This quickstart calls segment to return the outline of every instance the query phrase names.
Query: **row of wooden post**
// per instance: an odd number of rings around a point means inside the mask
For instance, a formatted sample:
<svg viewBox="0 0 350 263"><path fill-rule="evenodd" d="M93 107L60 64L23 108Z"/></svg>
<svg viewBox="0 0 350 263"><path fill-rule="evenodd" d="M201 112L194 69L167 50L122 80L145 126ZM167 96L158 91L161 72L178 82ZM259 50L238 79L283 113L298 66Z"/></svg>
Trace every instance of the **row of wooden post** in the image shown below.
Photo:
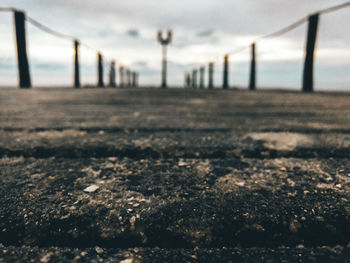
<svg viewBox="0 0 350 263"><path fill-rule="evenodd" d="M197 89L195 88L203 89L205 86L204 82L205 76L205 66L201 66L199 69L199 85L197 85L197 78L198 70L194 70L190 73L186 73L185 76L185 88L192 88ZM213 84L213 76L214 70L213 72L214 67L214 63L210 62L212 63L209 63L208 72L208 77L209 75L208 82L208 89L213 89L214 85Z"/></svg>
<svg viewBox="0 0 350 263"><path fill-rule="evenodd" d="M309 17L306 48L306 52L304 64L303 76L302 91L305 92L313 92L313 72L314 58L315 48L317 33L319 14L315 14ZM251 60L250 65L249 86L249 90L256 90L256 43L251 43ZM223 72L223 80L222 89L229 89L229 55L224 55ZM192 73L185 73L185 88L197 88L197 72L196 68ZM213 65L214 65L211 61L208 66L208 72L209 76L208 81L208 89L213 89ZM200 69L200 83L199 88L204 88L204 73L205 67L201 66Z"/></svg>
<svg viewBox="0 0 350 263"><path fill-rule="evenodd" d="M128 87L138 87L138 72L131 71L123 66L119 66L119 87L123 88ZM80 85L79 61L79 41L74 39L74 87L79 89ZM104 76L103 72L104 68L103 57L101 52L98 52L97 55L98 64L97 69L98 74L97 87L105 87L104 80L103 76ZM117 76L116 67L116 63L113 59L110 64L109 75L109 87L117 87L116 80L116 74Z"/></svg>
<svg viewBox="0 0 350 263"><path fill-rule="evenodd" d="M24 12L16 11L14 13L15 28L17 48L19 83L19 88L31 88L31 82L27 52L26 47L25 18ZM313 74L314 54L319 16L319 14L315 14L309 17L306 50L303 75L302 91L307 92L313 92ZM120 87L136 87L138 84L138 74L122 67L119 68L120 76ZM254 42L251 46L251 59L249 85L250 90L256 90L256 45ZM74 87L80 87L79 54L79 40L74 40ZM229 89L229 55L225 55L224 58L223 83L223 89ZM98 54L98 76L97 87L104 87L103 74L103 58L100 52ZM197 88L197 70L193 70L192 77L189 73L185 75L185 86L188 87ZM116 76L115 61L112 61L110 67L109 86L116 87ZM209 74L208 85L209 90L213 88L213 63L209 63L208 72ZM199 71L200 77L199 88L204 88L204 74L205 68L201 67Z"/></svg>
<svg viewBox="0 0 350 263"><path fill-rule="evenodd" d="M25 13L21 11L14 11L15 32L16 36L17 52L18 65L19 83L19 88L29 88L32 86L31 82L27 52L26 45L25 17ZM120 65L119 70L119 87L138 87L138 73L132 71ZM73 84L75 88L81 88L80 75L79 50L80 45L78 40L74 40L74 79ZM105 87L104 81L103 66L103 56L99 51L97 54L97 73L98 71L97 86L100 87ZM111 61L110 65L109 76L109 87L117 87L116 80L116 65L115 61Z"/></svg>

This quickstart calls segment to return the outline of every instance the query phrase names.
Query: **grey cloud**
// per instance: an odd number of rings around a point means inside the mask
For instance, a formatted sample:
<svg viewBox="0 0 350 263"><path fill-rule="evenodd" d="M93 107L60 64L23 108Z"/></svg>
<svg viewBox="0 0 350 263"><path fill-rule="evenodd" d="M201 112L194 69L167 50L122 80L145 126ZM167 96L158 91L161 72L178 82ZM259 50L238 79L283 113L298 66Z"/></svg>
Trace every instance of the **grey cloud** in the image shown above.
<svg viewBox="0 0 350 263"><path fill-rule="evenodd" d="M140 67L148 67L148 62L146 61L136 61L138 62L134 63L135 66Z"/></svg>
<svg viewBox="0 0 350 263"><path fill-rule="evenodd" d="M201 38L187 37L177 37L179 38L175 39L173 46L179 48L183 48L194 45L198 45L203 44L203 39ZM212 37L208 39L205 39L205 43L208 44L217 44L220 42L220 38L216 37Z"/></svg>
<svg viewBox="0 0 350 263"><path fill-rule="evenodd" d="M17 66L13 64L0 63L0 66L3 71L12 71L17 69Z"/></svg>
<svg viewBox="0 0 350 263"><path fill-rule="evenodd" d="M136 38L138 38L140 35L139 31L136 29L129 29L126 33L129 37Z"/></svg>
<svg viewBox="0 0 350 263"><path fill-rule="evenodd" d="M50 70L63 70L68 68L68 65L61 63L55 63L53 62L47 63L33 62L32 64L33 68L41 69L49 71Z"/></svg>
<svg viewBox="0 0 350 263"><path fill-rule="evenodd" d="M209 37L213 35L214 34L214 30L212 29L208 29L210 30L206 30L198 32L197 35L199 37Z"/></svg>
<svg viewBox="0 0 350 263"><path fill-rule="evenodd" d="M139 61L132 64L131 67L132 68L138 72L143 76L157 76L160 74L158 69L151 67L147 61Z"/></svg>

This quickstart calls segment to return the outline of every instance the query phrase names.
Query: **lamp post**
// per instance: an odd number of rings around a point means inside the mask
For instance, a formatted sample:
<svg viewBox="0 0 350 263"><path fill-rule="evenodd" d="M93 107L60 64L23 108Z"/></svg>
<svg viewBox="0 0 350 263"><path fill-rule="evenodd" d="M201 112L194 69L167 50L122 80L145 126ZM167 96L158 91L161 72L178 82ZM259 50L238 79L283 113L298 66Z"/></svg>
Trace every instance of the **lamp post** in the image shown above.
<svg viewBox="0 0 350 263"><path fill-rule="evenodd" d="M158 33L158 40L159 42L162 46L162 56L163 54L162 61L162 82L161 87L163 88L167 88L167 82L166 78L167 70L167 45L170 44L170 43L172 39L172 31L170 30L167 31L167 37L163 39L163 35L161 30L159 30Z"/></svg>

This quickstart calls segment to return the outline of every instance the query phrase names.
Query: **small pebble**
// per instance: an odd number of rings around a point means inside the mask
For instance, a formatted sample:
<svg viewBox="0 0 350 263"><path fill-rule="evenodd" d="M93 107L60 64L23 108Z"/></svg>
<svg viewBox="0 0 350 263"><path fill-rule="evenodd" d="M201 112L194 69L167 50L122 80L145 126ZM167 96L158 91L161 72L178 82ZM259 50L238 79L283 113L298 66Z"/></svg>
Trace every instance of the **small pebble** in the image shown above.
<svg viewBox="0 0 350 263"><path fill-rule="evenodd" d="M239 181L241 182L237 182L236 185L242 187L246 184L245 183L244 181Z"/></svg>
<svg viewBox="0 0 350 263"><path fill-rule="evenodd" d="M118 160L118 158L116 157L110 157L107 159L111 162L117 162Z"/></svg>
<svg viewBox="0 0 350 263"><path fill-rule="evenodd" d="M96 246L95 249L98 254L100 254L104 252L104 250L100 247Z"/></svg>
<svg viewBox="0 0 350 263"><path fill-rule="evenodd" d="M189 164L185 162L180 160L178 163L178 166L182 167L180 166L185 166Z"/></svg>
<svg viewBox="0 0 350 263"><path fill-rule="evenodd" d="M41 263L45 263L49 262L52 255L52 253L47 253L47 254L43 256L40 260Z"/></svg>
<svg viewBox="0 0 350 263"><path fill-rule="evenodd" d="M98 188L99 190L99 186L95 185L90 185L90 186L84 189L83 191L88 193L92 193L96 191Z"/></svg>

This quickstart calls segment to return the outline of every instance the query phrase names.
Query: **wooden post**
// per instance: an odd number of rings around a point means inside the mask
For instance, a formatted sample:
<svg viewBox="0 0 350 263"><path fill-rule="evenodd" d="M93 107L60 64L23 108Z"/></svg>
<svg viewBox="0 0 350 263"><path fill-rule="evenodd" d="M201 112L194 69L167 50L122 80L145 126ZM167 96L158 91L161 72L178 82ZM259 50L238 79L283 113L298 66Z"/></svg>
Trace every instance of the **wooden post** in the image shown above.
<svg viewBox="0 0 350 263"><path fill-rule="evenodd" d="M74 87L76 88L80 88L80 79L79 62L79 42L78 40L74 40Z"/></svg>
<svg viewBox="0 0 350 263"><path fill-rule="evenodd" d="M122 66L120 66L119 69L120 80L119 85L120 88L124 88L125 84L124 71L124 67Z"/></svg>
<svg viewBox="0 0 350 263"><path fill-rule="evenodd" d="M185 88L190 88L191 86L191 74L190 73L186 73L185 76Z"/></svg>
<svg viewBox="0 0 350 263"><path fill-rule="evenodd" d="M303 82L302 91L305 92L312 92L313 90L313 71L314 57L314 53L316 41L318 22L319 18L319 14L314 14L316 15L309 16L309 20L307 37L306 52L304 67L303 76Z"/></svg>
<svg viewBox="0 0 350 263"><path fill-rule="evenodd" d="M229 57L230 56L226 55L224 57L224 63L223 80L223 89L228 89L229 86L228 81L229 64Z"/></svg>
<svg viewBox="0 0 350 263"><path fill-rule="evenodd" d="M161 88L167 88L167 45L171 43L172 37L172 31L170 30L168 30L166 38L163 38L163 35L161 30L159 30L157 36L159 42L162 46L162 55L163 53L162 62L162 81Z"/></svg>
<svg viewBox="0 0 350 263"><path fill-rule="evenodd" d="M200 68L200 79L199 88L202 89L204 88L204 81L205 67L203 66L201 67Z"/></svg>
<svg viewBox="0 0 350 263"><path fill-rule="evenodd" d="M16 41L17 47L18 69L19 77L19 87L22 88L30 88L31 86L31 80L30 76L28 59L27 55L26 42L25 19L25 13L20 11L15 11L14 13L15 27Z"/></svg>
<svg viewBox="0 0 350 263"><path fill-rule="evenodd" d="M197 70L193 70L192 73L192 88L195 89L197 88Z"/></svg>
<svg viewBox="0 0 350 263"><path fill-rule="evenodd" d="M110 65L110 72L109 76L110 82L109 80L110 84L109 82L110 87L111 87L115 88L116 86L116 74L115 65L115 61L113 60Z"/></svg>
<svg viewBox="0 0 350 263"><path fill-rule="evenodd" d="M134 73L136 74L135 77L136 75L135 84L136 86L134 87L138 88L139 86L139 73L138 72Z"/></svg>
<svg viewBox="0 0 350 263"><path fill-rule="evenodd" d="M126 70L127 83L128 84L126 84L129 89L131 86L131 73L129 69Z"/></svg>
<svg viewBox="0 0 350 263"><path fill-rule="evenodd" d="M104 87L103 76L103 62L102 55L99 51L98 53L98 81L98 87Z"/></svg>
<svg viewBox="0 0 350 263"><path fill-rule="evenodd" d="M214 63L212 62L209 63L208 72L208 77L209 75L208 84L208 89L212 89L214 88L213 79L214 67Z"/></svg>
<svg viewBox="0 0 350 263"><path fill-rule="evenodd" d="M251 45L251 60L250 75L249 90L255 90L256 88L256 52L256 45L257 44L253 43Z"/></svg>
<svg viewBox="0 0 350 263"><path fill-rule="evenodd" d="M132 87L136 88L137 86L137 73L136 72L132 72Z"/></svg>
<svg viewBox="0 0 350 263"><path fill-rule="evenodd" d="M186 82L187 84L187 88L191 88L191 82L192 82L191 78L191 74L189 73L187 73L187 78Z"/></svg>
<svg viewBox="0 0 350 263"><path fill-rule="evenodd" d="M125 78L124 87L128 88L129 86L129 70L127 69L125 69Z"/></svg>
<svg viewBox="0 0 350 263"><path fill-rule="evenodd" d="M167 47L166 45L162 45L162 52L163 56L162 61L162 81L161 88L167 88Z"/></svg>

